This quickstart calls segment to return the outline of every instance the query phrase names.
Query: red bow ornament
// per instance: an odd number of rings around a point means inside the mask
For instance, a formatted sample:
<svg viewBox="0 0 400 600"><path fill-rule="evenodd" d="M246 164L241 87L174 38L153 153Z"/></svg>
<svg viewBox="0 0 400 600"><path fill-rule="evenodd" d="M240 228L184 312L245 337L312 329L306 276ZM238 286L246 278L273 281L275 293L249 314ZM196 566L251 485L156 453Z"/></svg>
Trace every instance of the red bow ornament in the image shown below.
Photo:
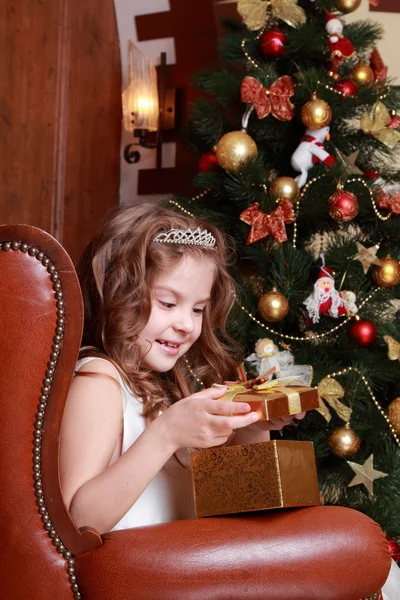
<svg viewBox="0 0 400 600"><path fill-rule="evenodd" d="M295 216L292 203L286 199L281 201L276 209L269 215L261 211L257 202L253 204L240 214L240 219L247 224L252 226L250 232L246 241L246 245L251 244L271 234L279 244L287 240L285 224L293 223L295 220Z"/></svg>
<svg viewBox="0 0 400 600"><path fill-rule="evenodd" d="M260 81L253 77L247 76L243 79L241 86L241 101L246 103L253 104L259 119L264 118L270 114L282 121L290 121L294 115L295 106L291 103L290 98L294 93L294 83L290 76L285 75L277 79L270 88L265 88Z"/></svg>
<svg viewBox="0 0 400 600"><path fill-rule="evenodd" d="M386 80L388 75L388 68L385 64L378 49L375 46L370 57L370 66L374 73L376 82L381 82Z"/></svg>

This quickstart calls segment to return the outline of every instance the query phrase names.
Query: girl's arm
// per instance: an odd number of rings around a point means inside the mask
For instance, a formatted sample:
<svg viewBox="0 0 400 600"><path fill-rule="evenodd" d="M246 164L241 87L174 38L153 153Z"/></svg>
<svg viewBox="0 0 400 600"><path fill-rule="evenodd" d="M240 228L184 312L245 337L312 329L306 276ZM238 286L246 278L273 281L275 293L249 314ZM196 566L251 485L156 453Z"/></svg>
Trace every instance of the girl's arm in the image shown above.
<svg viewBox="0 0 400 600"><path fill-rule="evenodd" d="M235 403L234 411L237 415L230 417L223 416L227 403L214 400L226 392L225 388L214 388L202 391L176 403L151 423L124 454L120 455L122 424L122 409L121 392L116 370L112 364L101 360L94 360L80 369L97 375L78 376L74 378L66 404L61 431L60 460L60 475L64 499L77 526L92 526L102 533L112 529L137 500L151 481L177 449L181 447L210 447L224 443L231 434L233 429L244 427L254 422L254 415L249 414L249 405L242 403Z"/></svg>

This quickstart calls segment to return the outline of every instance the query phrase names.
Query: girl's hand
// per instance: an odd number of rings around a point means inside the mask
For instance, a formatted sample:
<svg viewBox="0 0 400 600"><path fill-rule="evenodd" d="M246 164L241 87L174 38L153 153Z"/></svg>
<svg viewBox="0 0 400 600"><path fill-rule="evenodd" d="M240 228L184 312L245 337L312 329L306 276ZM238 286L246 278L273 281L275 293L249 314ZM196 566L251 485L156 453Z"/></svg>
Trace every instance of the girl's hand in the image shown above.
<svg viewBox="0 0 400 600"><path fill-rule="evenodd" d="M159 427L159 433L164 439L166 444L170 446L173 454L178 448L186 447L193 448L207 448L223 444L228 440L234 430L246 427L260 419L256 413L250 413L250 406L246 403L220 401L216 400L226 392L226 387L208 388L192 395L177 402L170 407L151 424Z"/></svg>
<svg viewBox="0 0 400 600"><path fill-rule="evenodd" d="M258 421L257 427L264 431L277 430L281 430L285 426L291 423L295 419L300 420L304 418L306 413L302 412L297 414L285 416L278 419L274 419L267 421Z"/></svg>
<svg viewBox="0 0 400 600"><path fill-rule="evenodd" d="M285 426L291 423L295 419L303 419L306 413L304 412L298 414L267 421L259 421L253 426L248 427L237 432L232 443L237 444L245 444L269 441L270 439L269 430L280 430Z"/></svg>

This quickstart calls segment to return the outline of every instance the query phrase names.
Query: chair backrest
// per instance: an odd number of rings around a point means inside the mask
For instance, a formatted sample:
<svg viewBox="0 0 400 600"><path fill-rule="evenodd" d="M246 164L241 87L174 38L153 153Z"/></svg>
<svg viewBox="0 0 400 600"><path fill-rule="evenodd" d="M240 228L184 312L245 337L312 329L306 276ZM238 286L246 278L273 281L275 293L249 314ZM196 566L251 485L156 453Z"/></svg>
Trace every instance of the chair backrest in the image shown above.
<svg viewBox="0 0 400 600"><path fill-rule="evenodd" d="M2 417L2 432L0 438L0 598L25 598L45 600L80 598L74 573L73 555L98 547L102 543L99 535L90 529L80 532L76 529L63 503L59 481L58 455L59 451L59 433L63 410L79 349L83 323L83 309L79 283L71 260L60 244L48 234L31 226L0 226L0 409Z"/></svg>

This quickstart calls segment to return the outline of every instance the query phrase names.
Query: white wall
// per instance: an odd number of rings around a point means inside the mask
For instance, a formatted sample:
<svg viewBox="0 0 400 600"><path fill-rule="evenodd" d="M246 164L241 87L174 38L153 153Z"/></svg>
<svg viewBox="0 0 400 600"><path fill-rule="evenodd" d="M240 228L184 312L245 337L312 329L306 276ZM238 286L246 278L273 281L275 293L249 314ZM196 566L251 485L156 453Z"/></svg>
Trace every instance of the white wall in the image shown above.
<svg viewBox="0 0 400 600"><path fill-rule="evenodd" d="M400 13L395 13L373 12L369 11L369 5L368 0L363 0L359 9L345 17L345 22L350 22L367 19L381 24L384 28L385 36L378 46L380 52L385 63L389 68L389 77L399 79L395 84L400 85L399 35L400 33Z"/></svg>
<svg viewBox="0 0 400 600"><path fill-rule="evenodd" d="M121 50L123 82L123 87L126 87L127 67L127 43L129 39L135 42L142 52L148 56L156 65L160 63L160 52L166 52L168 64L175 64L175 51L173 38L167 38L145 42L138 42L136 33L134 17L138 15L166 11L170 9L169 0L114 0L115 3ZM364 0L360 8L350 15L345 16L348 22L367 18L381 23L385 30L385 39L379 44L379 49L385 62L389 67L389 77L397 77L400 86L400 64L398 48L400 27L400 14L386 13L371 13L368 9L368 0ZM140 148L141 158L140 163L131 165L125 162L122 155L122 151L126 144L131 143L133 139L131 135L123 131L121 153L121 172L120 199L121 203L127 203L137 198L137 189L138 169L155 168L155 151ZM175 159L175 143L163 144L163 166L173 168ZM227 2L232 0L221 0Z"/></svg>

